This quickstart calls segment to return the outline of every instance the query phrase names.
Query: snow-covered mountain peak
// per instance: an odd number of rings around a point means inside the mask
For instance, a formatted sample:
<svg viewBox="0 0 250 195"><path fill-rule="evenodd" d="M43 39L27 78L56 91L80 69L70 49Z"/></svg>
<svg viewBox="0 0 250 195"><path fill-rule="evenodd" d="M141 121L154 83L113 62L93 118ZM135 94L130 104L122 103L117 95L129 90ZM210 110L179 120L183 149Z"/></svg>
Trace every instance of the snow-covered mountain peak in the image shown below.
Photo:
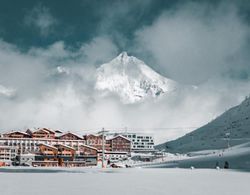
<svg viewBox="0 0 250 195"><path fill-rule="evenodd" d="M149 97L157 97L165 93L168 93L175 90L177 86L177 83L160 75L148 66L142 61L132 56L128 56L127 52L123 52L115 58L109 62L102 65L97 69L96 89L104 91L113 93L119 96L123 103L133 103L141 101Z"/></svg>
<svg viewBox="0 0 250 195"><path fill-rule="evenodd" d="M117 57L117 59L125 60L129 58L128 54L126 54L128 53L124 51L120 53Z"/></svg>
<svg viewBox="0 0 250 195"><path fill-rule="evenodd" d="M144 62L140 60L133 56L130 56L126 53L128 52L123 51L125 52L120 53L117 57L110 61L109 64L112 64L116 66L129 66L139 64L144 64Z"/></svg>

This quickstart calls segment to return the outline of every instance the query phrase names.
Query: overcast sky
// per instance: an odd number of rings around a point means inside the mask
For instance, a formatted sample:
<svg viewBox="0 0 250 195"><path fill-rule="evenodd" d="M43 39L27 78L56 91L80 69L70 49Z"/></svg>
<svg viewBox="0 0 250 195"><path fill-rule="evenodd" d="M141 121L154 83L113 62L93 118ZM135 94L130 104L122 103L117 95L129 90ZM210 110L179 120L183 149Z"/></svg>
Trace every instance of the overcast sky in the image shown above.
<svg viewBox="0 0 250 195"><path fill-rule="evenodd" d="M107 0L43 1L39 0L15 1L1 0L0 6L0 131L33 127L42 127L59 128L63 130L71 130L83 134L87 132L96 131L103 127L111 129L127 128L132 131L153 133L158 143L180 136L210 121L230 107L239 104L250 92L250 44L249 40L250 30L250 2L246 0L232 1L220 1L150 0L135 0L121 1ZM142 60L152 68L162 75L178 82L183 85L194 85L199 88L195 91L184 91L176 97L166 97L156 101L147 101L141 104L125 105L116 96L102 97L94 88L95 82L94 75L97 67L115 57L122 51L126 51Z"/></svg>

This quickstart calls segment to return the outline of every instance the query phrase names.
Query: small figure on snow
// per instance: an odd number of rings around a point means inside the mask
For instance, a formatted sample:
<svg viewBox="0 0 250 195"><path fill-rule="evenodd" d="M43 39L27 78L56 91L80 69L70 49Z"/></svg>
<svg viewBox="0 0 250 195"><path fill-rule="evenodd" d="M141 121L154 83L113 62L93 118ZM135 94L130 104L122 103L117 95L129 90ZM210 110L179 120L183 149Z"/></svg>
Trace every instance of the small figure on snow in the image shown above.
<svg viewBox="0 0 250 195"><path fill-rule="evenodd" d="M225 169L229 169L229 165L228 161L225 161L224 168Z"/></svg>

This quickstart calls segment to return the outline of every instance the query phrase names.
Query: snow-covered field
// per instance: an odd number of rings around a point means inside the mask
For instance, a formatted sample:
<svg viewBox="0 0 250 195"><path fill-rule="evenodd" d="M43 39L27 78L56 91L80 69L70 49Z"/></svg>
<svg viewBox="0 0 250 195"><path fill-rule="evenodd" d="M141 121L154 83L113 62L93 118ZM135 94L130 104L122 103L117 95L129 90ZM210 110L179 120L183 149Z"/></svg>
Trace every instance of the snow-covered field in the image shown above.
<svg viewBox="0 0 250 195"><path fill-rule="evenodd" d="M88 169L69 169L65 172L49 173L8 173L0 172L0 194L3 195L59 195L78 195L89 194L93 195L98 194L110 195L119 194L135 195L145 194L159 195L164 194L176 195L180 194L185 195L209 195L213 194L226 195L235 195L237 194L246 195L250 194L250 189L249 185L250 177L250 172L240 172L228 170L202 169L144 169L140 168L122 169L103 169L90 168Z"/></svg>

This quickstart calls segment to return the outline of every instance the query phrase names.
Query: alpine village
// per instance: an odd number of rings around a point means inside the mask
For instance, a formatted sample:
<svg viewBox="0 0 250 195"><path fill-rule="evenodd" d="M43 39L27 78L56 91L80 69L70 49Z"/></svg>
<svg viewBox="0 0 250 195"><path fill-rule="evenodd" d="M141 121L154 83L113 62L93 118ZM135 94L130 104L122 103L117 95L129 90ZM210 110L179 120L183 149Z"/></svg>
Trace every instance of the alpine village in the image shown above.
<svg viewBox="0 0 250 195"><path fill-rule="evenodd" d="M126 160L131 157L131 153L150 154L154 153L154 140L153 136L147 134L127 133L108 133L104 131L104 129L96 134L87 134L82 136L72 132L66 132L64 133L60 130L54 130L47 128L35 128L35 129L23 131L12 131L0 134L0 166L22 166L45 167L87 167L100 166L104 167L108 166L117 168L115 162L121 162ZM144 158L143 161L150 161L150 158Z"/></svg>

